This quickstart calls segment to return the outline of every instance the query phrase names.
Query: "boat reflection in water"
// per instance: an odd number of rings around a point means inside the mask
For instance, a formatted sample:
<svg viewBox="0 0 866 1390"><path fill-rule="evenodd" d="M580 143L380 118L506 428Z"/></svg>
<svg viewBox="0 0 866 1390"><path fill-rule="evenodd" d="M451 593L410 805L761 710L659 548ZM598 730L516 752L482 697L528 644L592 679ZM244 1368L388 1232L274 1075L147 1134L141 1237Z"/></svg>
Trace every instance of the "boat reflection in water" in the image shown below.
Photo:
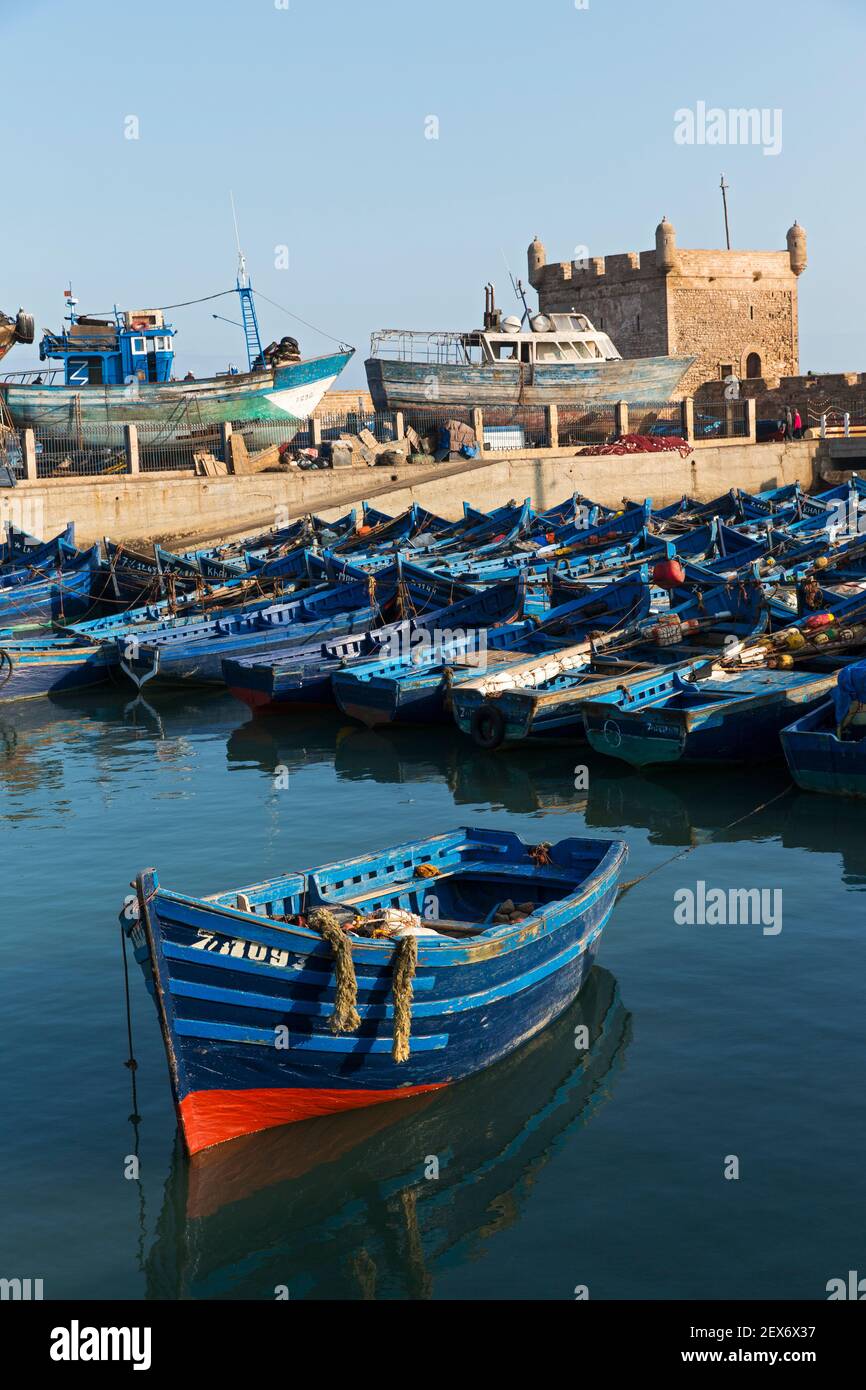
<svg viewBox="0 0 866 1390"><path fill-rule="evenodd" d="M148 1298L221 1298L274 1299L283 1287L291 1298L424 1298L436 1294L435 1279L457 1246L463 1261L515 1221L539 1171L577 1126L587 1123L610 1094L630 1038L631 1021L611 972L596 966L579 997L558 1020L503 1061L452 1088L363 1111L347 1112L245 1137L187 1159L177 1144L155 1239L146 1262Z"/></svg>
<svg viewBox="0 0 866 1390"><path fill-rule="evenodd" d="M479 805L521 813L550 809L581 811L586 805L586 792L574 790L574 756L568 750L563 757L552 757L549 748L525 748L516 756L483 751L450 726L425 726L422 737L413 727L387 726L374 730L347 723L341 717L321 714L290 720L282 718L257 718L235 729L227 741L228 764L252 764L271 776L279 765L296 772L316 761L333 764L339 781L370 781L385 785L441 783L448 788L457 806Z"/></svg>

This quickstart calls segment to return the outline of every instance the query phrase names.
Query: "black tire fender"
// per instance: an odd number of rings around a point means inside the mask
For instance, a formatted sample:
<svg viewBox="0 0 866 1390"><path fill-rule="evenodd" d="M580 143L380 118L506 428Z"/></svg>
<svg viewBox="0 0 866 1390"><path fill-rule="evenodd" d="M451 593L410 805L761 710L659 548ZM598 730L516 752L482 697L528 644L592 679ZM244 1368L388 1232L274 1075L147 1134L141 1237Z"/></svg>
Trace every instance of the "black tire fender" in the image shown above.
<svg viewBox="0 0 866 1390"><path fill-rule="evenodd" d="M33 315L26 313L20 309L16 317L15 332L15 338L18 343L29 344L33 343L35 335L35 321Z"/></svg>
<svg viewBox="0 0 866 1390"><path fill-rule="evenodd" d="M505 736L506 722L502 711L493 703L485 702L474 711L471 719L470 732L475 743L480 747L487 750L494 750L502 745Z"/></svg>

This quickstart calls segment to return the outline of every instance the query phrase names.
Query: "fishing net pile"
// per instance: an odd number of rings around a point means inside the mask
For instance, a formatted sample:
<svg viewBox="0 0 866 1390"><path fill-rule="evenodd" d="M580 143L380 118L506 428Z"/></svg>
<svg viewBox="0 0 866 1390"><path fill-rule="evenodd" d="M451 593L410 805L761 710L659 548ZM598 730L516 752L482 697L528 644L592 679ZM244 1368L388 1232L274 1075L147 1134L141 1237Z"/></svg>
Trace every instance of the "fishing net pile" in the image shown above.
<svg viewBox="0 0 866 1390"><path fill-rule="evenodd" d="M592 445L579 451L579 456L617 456L659 452L676 451L684 458L694 451L692 446L679 436L655 436L627 434L608 444Z"/></svg>

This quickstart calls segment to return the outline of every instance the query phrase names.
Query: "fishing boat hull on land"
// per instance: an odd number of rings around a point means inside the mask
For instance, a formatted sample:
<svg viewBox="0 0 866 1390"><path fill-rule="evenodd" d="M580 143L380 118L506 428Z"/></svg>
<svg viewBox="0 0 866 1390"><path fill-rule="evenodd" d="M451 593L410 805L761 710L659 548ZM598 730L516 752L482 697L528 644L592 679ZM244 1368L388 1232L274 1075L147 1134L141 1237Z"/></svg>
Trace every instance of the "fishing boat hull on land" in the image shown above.
<svg viewBox="0 0 866 1390"><path fill-rule="evenodd" d="M99 427L130 423L157 425L171 434L232 422L276 421L286 426L285 440L291 439L301 421L311 414L351 358L353 351L345 351L259 371L177 382L136 382L131 385L57 385L0 383L0 397L16 428L32 427L57 434L74 434L86 426L88 442L99 442Z"/></svg>
<svg viewBox="0 0 866 1390"><path fill-rule="evenodd" d="M438 408L450 406L521 406L613 403L619 400L670 400L694 358L659 356L628 360L616 359L578 365L524 365L508 362L480 366L419 362L372 357L365 362L368 385L376 410L429 409L432 401Z"/></svg>

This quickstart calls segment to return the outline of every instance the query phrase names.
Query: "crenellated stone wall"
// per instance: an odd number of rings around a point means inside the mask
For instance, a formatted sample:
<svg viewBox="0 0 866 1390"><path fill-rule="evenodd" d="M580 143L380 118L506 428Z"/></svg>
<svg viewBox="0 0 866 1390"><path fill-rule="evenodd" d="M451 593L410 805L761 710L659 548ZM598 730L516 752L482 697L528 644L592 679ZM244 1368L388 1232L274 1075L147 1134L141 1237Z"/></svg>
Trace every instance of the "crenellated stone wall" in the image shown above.
<svg viewBox="0 0 866 1390"><path fill-rule="evenodd" d="M586 313L596 327L608 333L623 357L666 355L695 356L697 360L681 382L679 396L698 394L701 387L732 372L740 378L793 376L799 371L797 280L806 263L805 232L795 223L788 233L788 249L777 251L704 250L677 247L674 228L664 220L656 230L656 250L548 264L543 245L536 239L529 248L529 279L538 294L541 312L577 310Z"/></svg>

